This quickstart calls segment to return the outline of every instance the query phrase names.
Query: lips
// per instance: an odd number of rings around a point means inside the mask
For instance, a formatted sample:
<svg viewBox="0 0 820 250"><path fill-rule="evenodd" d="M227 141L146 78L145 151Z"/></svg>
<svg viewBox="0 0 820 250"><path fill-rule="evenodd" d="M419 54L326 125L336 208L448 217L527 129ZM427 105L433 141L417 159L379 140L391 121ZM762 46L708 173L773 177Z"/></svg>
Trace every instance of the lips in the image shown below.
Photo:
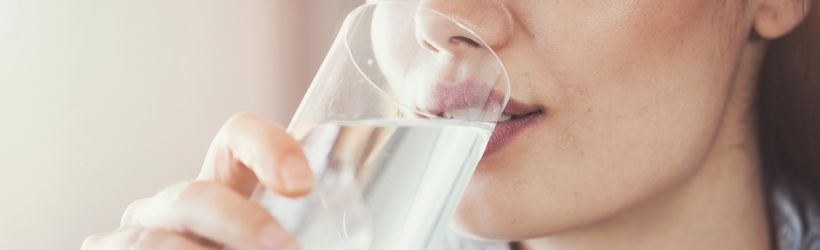
<svg viewBox="0 0 820 250"><path fill-rule="evenodd" d="M486 108L496 105L500 108L503 92L496 91L484 84L473 81L465 81L454 84L438 84L433 89L433 100L428 103L427 108L423 109L437 117L458 117L463 119L491 121L497 121L496 125L483 155L488 156L513 141L516 136L539 120L545 113L543 108L535 105L526 105L512 98L509 99L500 119L496 117L481 117L485 115L492 116L495 112L487 112ZM476 105L483 108L475 109Z"/></svg>
<svg viewBox="0 0 820 250"><path fill-rule="evenodd" d="M522 104L511 98L505 109L501 119L497 124L491 136L484 153L485 157L492 154L511 142L520 133L537 122L544 114L543 108L535 106L530 106Z"/></svg>
<svg viewBox="0 0 820 250"><path fill-rule="evenodd" d="M494 121L496 117L490 117L497 113L501 107L504 97L503 92L494 90L493 86L481 82L473 81L463 81L451 84L437 84L432 89L432 100L426 102L423 109L435 116L444 117L457 117L461 119L471 120Z"/></svg>

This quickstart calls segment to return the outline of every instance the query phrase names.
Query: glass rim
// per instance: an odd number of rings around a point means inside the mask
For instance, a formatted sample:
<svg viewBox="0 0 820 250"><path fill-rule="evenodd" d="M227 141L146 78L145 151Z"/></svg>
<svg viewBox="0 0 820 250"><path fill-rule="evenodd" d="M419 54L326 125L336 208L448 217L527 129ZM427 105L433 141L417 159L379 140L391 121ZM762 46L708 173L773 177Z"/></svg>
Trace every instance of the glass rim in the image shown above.
<svg viewBox="0 0 820 250"><path fill-rule="evenodd" d="M511 94L511 81L507 69L498 55L487 42L471 28L462 22L452 17L438 11L422 6L405 2L386 0L388 1L382 1L366 3L357 7L346 16L341 27L339 37L343 39L342 42L346 52L351 59L351 62L356 70L366 81L371 87L375 88L377 92L385 97L392 102L399 108L418 115L429 118L439 117L439 116L408 107L396 100L396 98L387 93L366 74L357 61L351 48L349 43L348 36L356 23L352 22L359 19L365 11L379 6L390 5L402 6L419 11L423 11L431 13L447 19L478 40L475 42L488 51L500 69L501 77L504 83L504 92L499 116L503 113L509 101ZM497 119L494 121L477 121L484 122L489 122L498 123Z"/></svg>

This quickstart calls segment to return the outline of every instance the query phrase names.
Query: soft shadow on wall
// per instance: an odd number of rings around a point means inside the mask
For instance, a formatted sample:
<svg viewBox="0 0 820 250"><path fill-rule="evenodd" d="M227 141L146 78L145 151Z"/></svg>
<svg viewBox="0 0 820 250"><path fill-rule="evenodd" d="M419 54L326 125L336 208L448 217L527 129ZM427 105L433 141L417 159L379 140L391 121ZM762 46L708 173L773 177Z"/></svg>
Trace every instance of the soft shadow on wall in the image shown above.
<svg viewBox="0 0 820 250"><path fill-rule="evenodd" d="M162 187L195 176L211 138L225 119L236 111L255 111L282 123L288 121L332 40L344 15L363 1L355 0L255 0L237 1L215 0L152 0L130 1L76 0L0 0L0 92L0 197L4 198L0 211L0 249L77 249L86 235L116 228L123 209L130 201L151 195Z"/></svg>

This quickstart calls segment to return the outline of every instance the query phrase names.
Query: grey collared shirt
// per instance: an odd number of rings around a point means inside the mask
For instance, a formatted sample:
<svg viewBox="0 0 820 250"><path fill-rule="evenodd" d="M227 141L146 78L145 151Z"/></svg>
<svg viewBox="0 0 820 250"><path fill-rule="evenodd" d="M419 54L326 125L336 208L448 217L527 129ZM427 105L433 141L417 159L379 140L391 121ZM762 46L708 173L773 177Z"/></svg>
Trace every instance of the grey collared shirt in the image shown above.
<svg viewBox="0 0 820 250"><path fill-rule="evenodd" d="M771 197L773 223L777 223L775 229L776 245L778 250L820 250L820 208L816 201L805 199L798 199L795 193L785 187L785 185L776 185L772 190Z"/></svg>

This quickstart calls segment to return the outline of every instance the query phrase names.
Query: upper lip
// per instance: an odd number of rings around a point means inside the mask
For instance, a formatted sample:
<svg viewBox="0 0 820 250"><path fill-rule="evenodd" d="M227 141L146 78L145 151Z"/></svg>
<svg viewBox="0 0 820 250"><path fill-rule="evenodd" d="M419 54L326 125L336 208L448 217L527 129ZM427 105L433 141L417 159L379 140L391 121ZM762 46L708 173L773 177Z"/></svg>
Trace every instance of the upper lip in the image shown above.
<svg viewBox="0 0 820 250"><path fill-rule="evenodd" d="M472 106L486 104L495 100L500 104L503 99L503 92L499 92L495 90L481 90L483 85L474 81L464 81L454 84L439 84L434 87L434 101L431 106L427 109L432 115L443 116L450 110L455 110ZM513 119L522 118L530 115L539 114L543 111L543 108L537 105L525 104L511 97L502 113L502 116L508 116ZM501 122L506 119L498 119Z"/></svg>

